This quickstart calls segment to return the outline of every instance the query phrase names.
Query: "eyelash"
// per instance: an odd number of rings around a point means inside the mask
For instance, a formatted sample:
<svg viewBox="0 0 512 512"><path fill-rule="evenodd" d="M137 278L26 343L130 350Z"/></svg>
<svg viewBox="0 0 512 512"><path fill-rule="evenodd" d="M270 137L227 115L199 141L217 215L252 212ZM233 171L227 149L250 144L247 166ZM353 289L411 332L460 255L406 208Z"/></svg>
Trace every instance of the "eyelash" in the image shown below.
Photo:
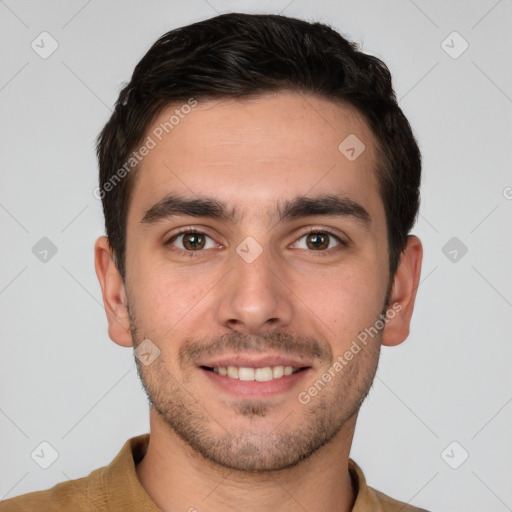
<svg viewBox="0 0 512 512"><path fill-rule="evenodd" d="M296 240L296 242L301 239L310 234L314 233L327 234L334 238L338 243L338 245L332 248L324 250L316 251L307 251L315 254L315 256L328 256L341 250L348 247L349 244L332 231L328 229L324 228L316 228L312 227L314 228L309 228L307 232L302 233Z"/></svg>
<svg viewBox="0 0 512 512"><path fill-rule="evenodd" d="M165 244L166 246L170 246L172 251L180 255L183 255L189 257L198 257L198 253L203 252L202 250L196 251L185 251L181 249L174 247L172 243L180 236L184 234L201 234L206 236L210 236L206 233L201 231L194 228L183 228L173 235Z"/></svg>
<svg viewBox="0 0 512 512"><path fill-rule="evenodd" d="M299 240L310 234L315 233L327 234L335 238L338 243L336 247L329 249L317 251L312 250L307 252L316 253L315 256L327 256L349 246L349 244L329 229L321 228L310 228L309 230L303 233L296 239L295 243ZM165 244L166 246L170 246L172 251L180 255L191 257L199 257L199 253L204 252L204 250L192 251L187 251L174 247L173 242L180 236L186 234L199 234L207 236L212 239L207 233L193 228L183 228L172 236Z"/></svg>

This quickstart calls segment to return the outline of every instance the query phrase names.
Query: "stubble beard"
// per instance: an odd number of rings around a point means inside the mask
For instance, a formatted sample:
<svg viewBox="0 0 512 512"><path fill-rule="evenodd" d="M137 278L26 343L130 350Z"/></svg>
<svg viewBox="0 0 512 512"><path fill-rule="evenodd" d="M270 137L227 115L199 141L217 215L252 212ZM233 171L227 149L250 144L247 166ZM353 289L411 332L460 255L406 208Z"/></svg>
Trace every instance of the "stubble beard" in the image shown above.
<svg viewBox="0 0 512 512"><path fill-rule="evenodd" d="M321 389L316 397L307 404L301 404L298 400L285 411L268 400L240 400L232 403L232 412L238 423L244 418L248 419L246 428L230 428L226 417L216 417L208 411L208 406L192 395L188 384L188 376L179 380L171 374L160 356L149 366L145 366L136 358L137 370L150 404L169 428L196 453L210 463L232 470L244 472L265 472L283 470L296 465L308 458L339 435L348 434L341 432L357 414L372 385L378 364L381 336L376 337ZM274 414L280 418L276 427L269 431L256 426L266 417ZM132 317L131 330L135 348L145 339L138 332L136 319ZM306 391L334 362L331 352L330 363L325 362L325 369L304 383L305 388L296 391ZM232 341L239 334L231 333ZM162 346L159 341L153 340L158 346Z"/></svg>

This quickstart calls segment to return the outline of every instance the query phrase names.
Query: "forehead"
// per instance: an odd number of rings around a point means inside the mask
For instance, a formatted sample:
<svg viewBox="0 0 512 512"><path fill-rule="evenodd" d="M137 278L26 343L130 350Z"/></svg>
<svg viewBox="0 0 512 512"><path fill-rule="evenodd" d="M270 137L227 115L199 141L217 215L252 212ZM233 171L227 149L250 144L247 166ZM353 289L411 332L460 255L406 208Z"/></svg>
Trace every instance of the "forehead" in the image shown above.
<svg viewBox="0 0 512 512"><path fill-rule="evenodd" d="M214 196L232 206L237 215L260 217L269 210L268 206L299 195L327 193L342 193L359 202L368 204L380 200L375 173L376 151L374 138L362 116L353 107L310 95L284 91L251 98L212 100L197 100L197 104L186 102L169 106L155 119L147 131L145 140L153 146L141 162L134 185L129 215L139 214L170 193L190 196Z"/></svg>

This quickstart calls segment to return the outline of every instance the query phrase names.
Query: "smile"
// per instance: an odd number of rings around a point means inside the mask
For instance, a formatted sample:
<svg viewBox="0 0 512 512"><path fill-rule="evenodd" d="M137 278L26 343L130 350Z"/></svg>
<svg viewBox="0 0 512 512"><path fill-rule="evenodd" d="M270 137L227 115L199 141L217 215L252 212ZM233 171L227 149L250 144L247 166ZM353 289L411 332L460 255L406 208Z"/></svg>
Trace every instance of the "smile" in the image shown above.
<svg viewBox="0 0 512 512"><path fill-rule="evenodd" d="M301 370L301 368L297 368L290 366L285 366L280 365L276 366L268 366L255 368L251 367L224 366L220 366L212 368L206 367L202 367L204 368L229 378L244 381L252 381L265 382L291 375Z"/></svg>

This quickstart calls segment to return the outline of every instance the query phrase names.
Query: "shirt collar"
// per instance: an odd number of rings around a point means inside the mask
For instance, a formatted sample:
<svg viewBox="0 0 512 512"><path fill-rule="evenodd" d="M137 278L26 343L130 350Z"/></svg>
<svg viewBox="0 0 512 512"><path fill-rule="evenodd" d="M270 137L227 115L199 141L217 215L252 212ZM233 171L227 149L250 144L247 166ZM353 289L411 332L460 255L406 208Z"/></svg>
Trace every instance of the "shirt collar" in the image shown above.
<svg viewBox="0 0 512 512"><path fill-rule="evenodd" d="M129 439L115 458L105 469L103 476L103 482L106 488L108 505L110 510L126 510L131 509L143 512L161 512L139 481L136 471L136 464L141 461L148 449L150 434L146 433ZM374 512L383 512L382 507L373 489L367 485L364 474L361 469L353 460L349 459L349 471L356 498L351 512L366 512L370 509Z"/></svg>

